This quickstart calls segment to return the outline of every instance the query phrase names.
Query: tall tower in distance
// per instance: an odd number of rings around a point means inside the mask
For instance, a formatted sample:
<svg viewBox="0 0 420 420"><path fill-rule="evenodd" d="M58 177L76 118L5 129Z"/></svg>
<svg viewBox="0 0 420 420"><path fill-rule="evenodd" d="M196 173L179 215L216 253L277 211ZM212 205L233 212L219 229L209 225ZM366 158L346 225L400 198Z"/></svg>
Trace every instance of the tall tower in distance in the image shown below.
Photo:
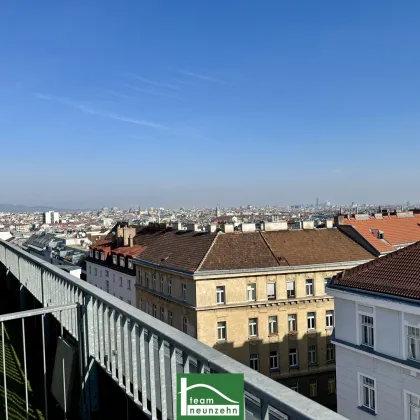
<svg viewBox="0 0 420 420"><path fill-rule="evenodd" d="M216 217L220 217L220 211L219 206L216 206Z"/></svg>
<svg viewBox="0 0 420 420"><path fill-rule="evenodd" d="M319 199L317 196L316 201L316 207L319 207Z"/></svg>

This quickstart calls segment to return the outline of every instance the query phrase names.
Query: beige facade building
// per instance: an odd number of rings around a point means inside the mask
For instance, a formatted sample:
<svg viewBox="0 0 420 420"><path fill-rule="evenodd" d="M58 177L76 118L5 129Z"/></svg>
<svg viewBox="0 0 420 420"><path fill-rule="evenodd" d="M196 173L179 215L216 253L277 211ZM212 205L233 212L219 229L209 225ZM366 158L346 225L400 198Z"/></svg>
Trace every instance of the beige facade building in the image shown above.
<svg viewBox="0 0 420 420"><path fill-rule="evenodd" d="M336 228L285 231L213 232L180 231L158 226L143 229L134 239L134 244L144 246L142 252L133 260L136 269L137 307L245 364L329 406L333 406L335 399L335 349L329 339L334 325L334 301L325 291L325 284L334 274L374 258L374 256Z"/></svg>

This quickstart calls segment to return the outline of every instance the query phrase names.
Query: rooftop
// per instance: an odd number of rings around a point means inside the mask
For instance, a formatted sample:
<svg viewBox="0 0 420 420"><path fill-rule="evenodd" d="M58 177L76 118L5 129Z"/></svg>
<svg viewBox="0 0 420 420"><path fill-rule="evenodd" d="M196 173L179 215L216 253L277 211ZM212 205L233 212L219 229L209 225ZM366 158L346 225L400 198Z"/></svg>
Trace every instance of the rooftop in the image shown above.
<svg viewBox="0 0 420 420"><path fill-rule="evenodd" d="M356 215L350 218L344 218L341 223L340 229L347 233L352 234L348 227L363 238L380 253L385 253L395 251L401 246L415 242L420 241L420 214L414 214L408 212L394 215L377 217L366 215L366 220L363 218L357 218L365 215Z"/></svg>
<svg viewBox="0 0 420 420"><path fill-rule="evenodd" d="M412 299L420 299L420 241L414 244L365 264L360 265L350 270L346 270L333 278L330 287L343 287L387 294Z"/></svg>

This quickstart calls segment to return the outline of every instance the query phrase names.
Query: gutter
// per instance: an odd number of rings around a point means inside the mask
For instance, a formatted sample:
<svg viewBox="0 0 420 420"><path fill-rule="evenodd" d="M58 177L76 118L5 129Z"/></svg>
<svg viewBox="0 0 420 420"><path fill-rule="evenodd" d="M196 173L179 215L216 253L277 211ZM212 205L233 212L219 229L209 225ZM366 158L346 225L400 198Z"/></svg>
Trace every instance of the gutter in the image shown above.
<svg viewBox="0 0 420 420"><path fill-rule="evenodd" d="M391 295L389 294L361 289L352 288L348 286L328 285L327 289L331 289L340 291L344 293L355 295L363 295L374 298L384 300L389 300L394 301L400 303L405 303L409 305L419 307L420 305L420 300L408 298L401 296Z"/></svg>
<svg viewBox="0 0 420 420"><path fill-rule="evenodd" d="M160 269L177 274L181 274L195 279L207 276L229 275L227 276L257 273L280 273L298 270L301 271L310 271L315 269L320 270L326 270L331 269L338 270L342 267L347 267L350 265L359 265L371 261L371 259L367 260L352 261L332 263L291 266L280 266L260 268L244 269L215 270L197 271L191 272L193 271L184 270L158 264L138 258L134 258L132 262L151 268Z"/></svg>

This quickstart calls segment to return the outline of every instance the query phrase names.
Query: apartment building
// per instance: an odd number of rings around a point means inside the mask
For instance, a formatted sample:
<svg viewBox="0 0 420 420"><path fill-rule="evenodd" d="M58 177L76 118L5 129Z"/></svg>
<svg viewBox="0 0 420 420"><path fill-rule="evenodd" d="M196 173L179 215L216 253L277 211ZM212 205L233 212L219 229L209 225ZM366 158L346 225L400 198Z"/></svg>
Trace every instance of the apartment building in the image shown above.
<svg viewBox="0 0 420 420"><path fill-rule="evenodd" d="M334 297L336 318L335 335L331 341L336 345L337 373L337 394L338 412L349 419L370 419L374 416L381 420L395 419L416 420L420 419L420 241L412 245L371 262L346 271L336 276L329 285L328 293Z"/></svg>
<svg viewBox="0 0 420 420"><path fill-rule="evenodd" d="M339 229L361 245L378 256L382 256L399 249L403 248L420 240L420 214L410 211L405 212L396 212L392 213L383 212L370 215L370 214L339 215L335 217L335 222Z"/></svg>
<svg viewBox="0 0 420 420"><path fill-rule="evenodd" d="M94 285L126 302L135 306L136 302L136 293L135 284L136 280L133 259L141 253L142 246L134 246L133 241L136 234L136 228L127 226L127 224L118 224L104 239L99 241L90 247L89 256L86 260L86 270L87 282Z"/></svg>
<svg viewBox="0 0 420 420"><path fill-rule="evenodd" d="M337 229L312 229L288 231L255 231L255 227L242 225L242 232L233 232L232 226L225 225L224 232L197 232L194 225L187 231L158 226L141 229L134 238L134 243L145 247L134 260L137 279L137 304L139 308L245 364L329 406L335 404L335 349L330 340L334 324L334 301L326 294L325 285L336 273L372 259L374 256Z"/></svg>

